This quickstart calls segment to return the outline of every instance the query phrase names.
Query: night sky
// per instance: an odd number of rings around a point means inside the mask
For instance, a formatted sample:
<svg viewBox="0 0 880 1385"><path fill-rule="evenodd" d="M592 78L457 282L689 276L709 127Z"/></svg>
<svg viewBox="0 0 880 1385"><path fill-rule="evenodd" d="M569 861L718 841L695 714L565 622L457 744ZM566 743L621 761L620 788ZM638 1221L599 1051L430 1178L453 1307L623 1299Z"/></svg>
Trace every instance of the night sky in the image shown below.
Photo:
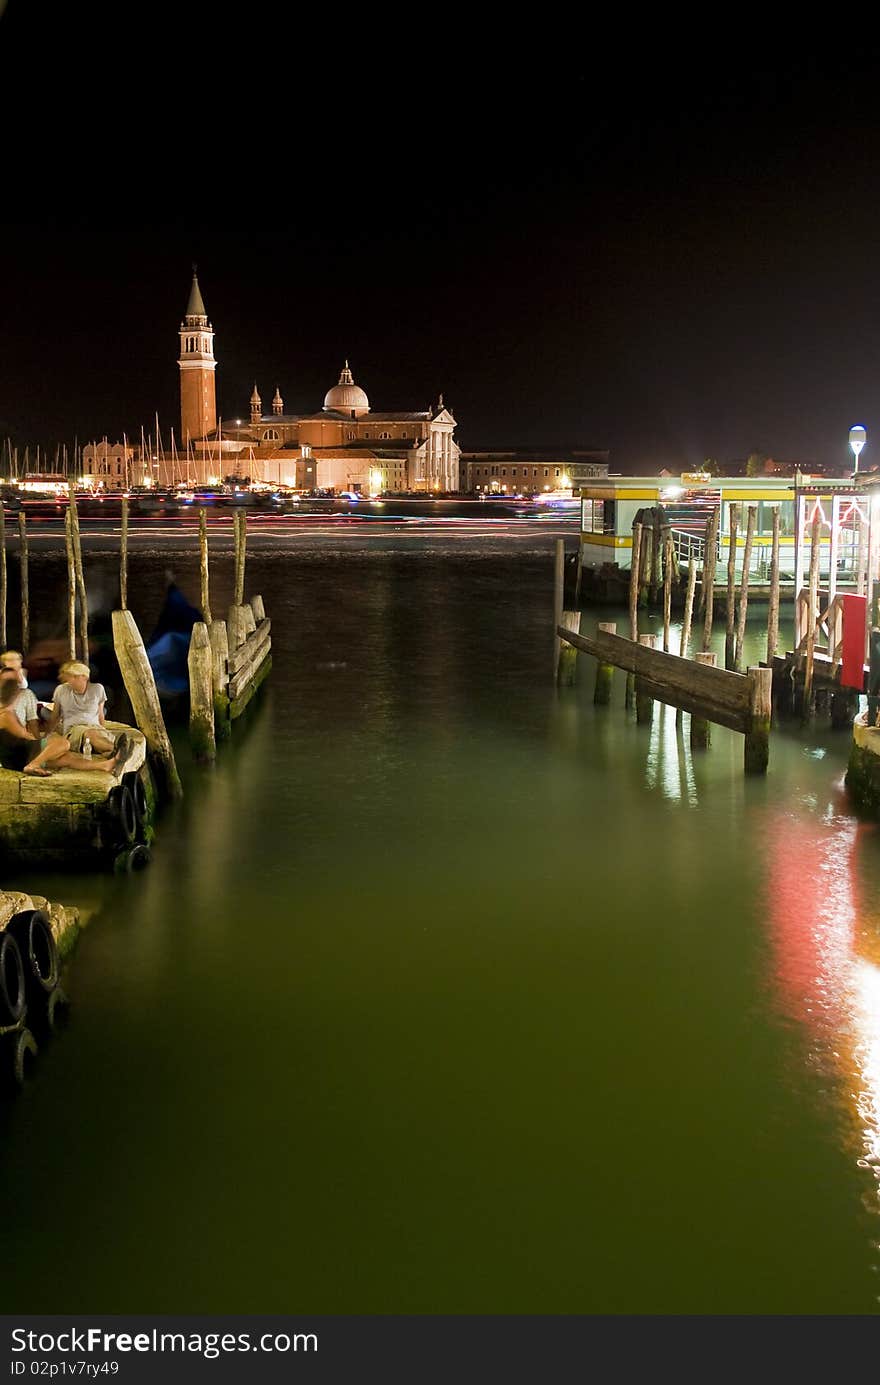
<svg viewBox="0 0 880 1385"><path fill-rule="evenodd" d="M873 54L826 41L812 53L743 43L683 52L668 33L636 50L602 38L567 56L563 33L526 36L520 47L472 52L455 26L418 36L381 60L378 48L309 64L305 42L289 77L267 92L248 85L211 89L210 68L248 51L241 25L199 62L199 81L188 86L183 59L156 68L140 50L138 64L90 101L80 75L51 107L62 119L50 138L22 122L4 181L14 191L2 222L0 435L42 446L151 429L156 410L164 430L179 426L177 336L194 260L216 336L218 407L224 419L245 418L255 378L267 411L277 383L289 412L317 410L346 357L376 409L425 408L442 391L456 414L462 448L521 445L609 448L613 470L683 469L711 456L723 464L756 450L804 464L846 462L849 425L863 422L880 459L877 213L880 206L880 143L873 91ZM42 6L11 3L1 23L5 79L35 39ZM106 33L96 72L130 51ZM449 92L426 58L448 52ZM69 20L55 47L89 38ZM154 80L168 83L168 99L142 101ZM4 115L23 109L19 96L3 88Z"/></svg>

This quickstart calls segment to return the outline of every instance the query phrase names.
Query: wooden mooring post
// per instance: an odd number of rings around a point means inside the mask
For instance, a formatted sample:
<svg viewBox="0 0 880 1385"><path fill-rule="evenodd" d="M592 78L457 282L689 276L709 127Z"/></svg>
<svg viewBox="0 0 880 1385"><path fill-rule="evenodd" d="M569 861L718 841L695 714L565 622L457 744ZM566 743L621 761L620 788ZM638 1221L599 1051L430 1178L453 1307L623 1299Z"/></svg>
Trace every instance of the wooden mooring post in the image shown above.
<svg viewBox="0 0 880 1385"><path fill-rule="evenodd" d="M29 586L28 563L28 542L25 512L21 510L18 517L20 544L21 611L21 653L27 655L29 648L30 631L29 624Z"/></svg>
<svg viewBox="0 0 880 1385"><path fill-rule="evenodd" d="M701 583L701 609L704 614L702 645L704 651L708 650L712 636L714 612L714 590L717 555L716 546L720 523L720 506L708 518L704 550Z"/></svg>
<svg viewBox="0 0 880 1385"><path fill-rule="evenodd" d="M743 566L740 585L739 608L737 615L734 654L734 669L739 673L742 669L743 644L745 632L748 602L748 594L750 575L750 566L757 516L757 506L748 506L747 523L743 559Z"/></svg>
<svg viewBox="0 0 880 1385"><path fill-rule="evenodd" d="M813 713L813 687L818 600L820 544L820 518L817 512L813 519L811 527L811 539L806 640L806 656L802 698L801 714L804 721L809 720Z"/></svg>
<svg viewBox="0 0 880 1385"><path fill-rule="evenodd" d="M76 659L76 581L73 539L73 523L71 510L68 506L65 516L65 542L67 566L67 618L68 640L68 658L71 662Z"/></svg>
<svg viewBox="0 0 880 1385"><path fill-rule="evenodd" d="M648 723L652 721L654 702L653 694L645 690L642 679L636 676L635 692L636 696L636 719L638 724ZM656 634L644 634L639 636L638 644L653 650L656 646Z"/></svg>
<svg viewBox="0 0 880 1385"><path fill-rule="evenodd" d="M207 520L206 508L200 505L199 513L200 582L201 608L205 625L210 626L212 622L210 607ZM237 583L237 569L236 567L236 585Z"/></svg>
<svg viewBox="0 0 880 1385"><path fill-rule="evenodd" d="M0 650L5 650L7 646L7 578L5 513L3 508L2 499L0 497Z"/></svg>
<svg viewBox="0 0 880 1385"><path fill-rule="evenodd" d="M190 700L189 730L191 746L196 762L209 763L215 759L216 752L214 718L213 669L213 653L207 625L203 622L196 622L193 627L188 657Z"/></svg>
<svg viewBox="0 0 880 1385"><path fill-rule="evenodd" d="M212 653L212 686L214 713L215 740L219 741L228 739L231 733L230 703L228 691L229 677L229 650L226 621L212 621L208 629Z"/></svg>
<svg viewBox="0 0 880 1385"><path fill-rule="evenodd" d="M735 570L739 507L734 501L729 504L729 548L727 570L727 600L725 650L725 668L733 671L735 655Z"/></svg>
<svg viewBox="0 0 880 1385"><path fill-rule="evenodd" d="M686 592L684 613L679 652L680 657L687 657L687 648L691 631L692 615L695 589L696 573L695 560L692 554L689 561L688 578Z"/></svg>
<svg viewBox="0 0 880 1385"><path fill-rule="evenodd" d="M564 606L564 579L565 547L563 539L556 539L554 553L554 630L561 624ZM562 641L557 635L554 642L553 670L554 674L554 681L558 682L562 645ZM236 646L233 640L232 626L230 621L230 650L234 650ZM240 604L237 597L236 602Z"/></svg>
<svg viewBox="0 0 880 1385"><path fill-rule="evenodd" d="M241 606L244 602L244 593L247 539L247 515L243 509L235 509L234 514L235 536L235 587L234 600L236 605Z"/></svg>
<svg viewBox="0 0 880 1385"><path fill-rule="evenodd" d="M772 710L772 669L758 666L748 668L750 721L744 740L744 768L747 773L766 773L769 760L769 740Z"/></svg>
<svg viewBox="0 0 880 1385"><path fill-rule="evenodd" d="M778 643L779 608L779 566L780 520L778 504L773 510L770 585L768 608L767 655L766 663L772 667L774 657L777 651Z"/></svg>
<svg viewBox="0 0 880 1385"><path fill-rule="evenodd" d="M88 626L89 622L88 603L84 575L78 514L74 486L69 484L69 511L71 515L71 525L76 581L80 607L80 629L81 657L84 664L89 664L89 645Z"/></svg>
<svg viewBox="0 0 880 1385"><path fill-rule="evenodd" d="M608 705L611 701L613 683L614 665L598 660L596 670L596 676L593 702L598 705ZM616 635L616 623L608 622L599 622L598 631Z"/></svg>
<svg viewBox="0 0 880 1385"><path fill-rule="evenodd" d="M671 600L675 559L674 544L670 526L664 526L663 553L664 582L663 627L663 650L669 652L671 609Z"/></svg>
<svg viewBox="0 0 880 1385"><path fill-rule="evenodd" d="M709 748L711 740L710 721L692 712L690 726L690 748L700 750ZM717 654L713 651L700 651L695 656L695 662L704 666L713 668L717 667Z"/></svg>
<svg viewBox="0 0 880 1385"><path fill-rule="evenodd" d="M123 495L121 505L120 570L120 606L122 610L127 609L127 581L129 500L128 496Z"/></svg>
<svg viewBox="0 0 880 1385"><path fill-rule="evenodd" d="M112 613L114 648L137 725L146 738L152 757L159 767L164 791L169 798L182 798L182 789L171 744L166 729L154 677L138 627L130 611L117 610Z"/></svg>
<svg viewBox="0 0 880 1385"><path fill-rule="evenodd" d="M633 535L629 592L630 639L638 641L638 609L640 590L639 582L643 537L643 525L636 520L633 524ZM632 707L635 701L635 675L628 671L626 681L625 704L627 708Z"/></svg>

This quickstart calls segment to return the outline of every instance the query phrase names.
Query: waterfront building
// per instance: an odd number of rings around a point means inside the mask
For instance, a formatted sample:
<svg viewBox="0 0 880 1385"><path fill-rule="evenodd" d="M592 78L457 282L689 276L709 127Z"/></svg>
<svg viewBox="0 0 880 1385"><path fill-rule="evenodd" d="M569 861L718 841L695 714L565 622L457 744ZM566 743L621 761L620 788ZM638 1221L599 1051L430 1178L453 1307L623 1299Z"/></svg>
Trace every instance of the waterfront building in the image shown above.
<svg viewBox="0 0 880 1385"><path fill-rule="evenodd" d="M546 491L563 490L578 493L589 479L608 476L608 450L575 450L532 448L507 448L461 453L462 489L472 494L538 494Z"/></svg>
<svg viewBox="0 0 880 1385"><path fill-rule="evenodd" d="M109 443L106 437L99 442L86 444L82 449L81 460L81 470L77 478L84 484L95 488L102 487L109 490L122 489L131 484L143 484L143 478L136 473L142 469L149 476L149 462L145 461L142 467L139 458L136 462L136 451L133 445L123 442Z"/></svg>
<svg viewBox="0 0 880 1385"><path fill-rule="evenodd" d="M281 389L276 385L269 413L265 413L256 382L251 395L248 420L219 421L216 413L214 335L194 273L187 310L180 328L181 454L174 477L167 474L176 468L166 459L166 481L189 479L204 484L231 474L263 483L310 489L439 493L459 491L459 448L455 439L456 419L440 394L435 405L422 410L375 411L365 390L355 380L347 359L336 383L327 390L320 410L286 414Z"/></svg>
<svg viewBox="0 0 880 1385"><path fill-rule="evenodd" d="M661 476L611 476L586 482L581 493L581 558L585 568L597 568L609 564L627 571L631 568L633 524L642 510L661 509L665 523L670 525L678 559L686 564L692 554L701 566L706 520L712 511L720 507L718 562L727 564L730 547L730 502L757 509L751 566L762 577L768 572L774 509L780 512L780 563L784 567L793 565L795 545L795 498L797 485L807 479L802 476L712 477L705 473L687 473L678 477L668 474ZM740 523L735 547L737 570L741 570L745 522Z"/></svg>

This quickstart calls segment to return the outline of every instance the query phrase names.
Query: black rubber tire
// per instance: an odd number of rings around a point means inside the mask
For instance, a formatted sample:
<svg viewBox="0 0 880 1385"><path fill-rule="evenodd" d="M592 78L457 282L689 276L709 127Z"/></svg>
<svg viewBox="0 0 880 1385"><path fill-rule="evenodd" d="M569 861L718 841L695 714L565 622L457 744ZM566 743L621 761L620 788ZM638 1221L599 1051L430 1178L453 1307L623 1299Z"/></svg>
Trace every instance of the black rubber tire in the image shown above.
<svg viewBox="0 0 880 1385"><path fill-rule="evenodd" d="M140 775L137 771L130 771L122 776L122 785L128 788L132 795L136 817L138 834L142 834L148 814L148 808L146 790Z"/></svg>
<svg viewBox="0 0 880 1385"><path fill-rule="evenodd" d="M128 786L123 783L112 789L108 797L108 804L115 823L117 841L121 846L130 845L136 840L138 826L134 798Z"/></svg>
<svg viewBox="0 0 880 1385"><path fill-rule="evenodd" d="M152 857L149 847L142 843L138 843L130 848L126 856L125 869L126 873L133 873L145 869L151 862Z"/></svg>
<svg viewBox="0 0 880 1385"><path fill-rule="evenodd" d="M17 1024L25 1012L26 996L25 970L21 953L16 940L7 930L0 934L0 1027Z"/></svg>
<svg viewBox="0 0 880 1385"><path fill-rule="evenodd" d="M30 1004L28 1008L27 1017L30 1028L39 1036L59 1031L63 1027L68 1015L69 1000L63 988L59 985Z"/></svg>
<svg viewBox="0 0 880 1385"><path fill-rule="evenodd" d="M50 992L58 985L60 971L57 945L53 936L48 915L43 910L28 910L15 915L7 926L7 932L13 936L18 944L24 964L26 989L29 998L41 992Z"/></svg>
<svg viewBox="0 0 880 1385"><path fill-rule="evenodd" d="M38 1053L38 1046L30 1030L24 1026L1 1037L0 1042L0 1086L6 1093L14 1093L22 1088L28 1076L28 1069Z"/></svg>

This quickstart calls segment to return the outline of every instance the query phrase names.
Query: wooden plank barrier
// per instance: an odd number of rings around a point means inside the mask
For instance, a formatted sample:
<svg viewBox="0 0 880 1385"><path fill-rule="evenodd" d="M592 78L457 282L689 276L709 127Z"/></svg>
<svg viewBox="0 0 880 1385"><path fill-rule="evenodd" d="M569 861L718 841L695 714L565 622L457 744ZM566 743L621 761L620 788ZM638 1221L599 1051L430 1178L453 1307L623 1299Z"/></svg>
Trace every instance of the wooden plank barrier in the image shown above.
<svg viewBox="0 0 880 1385"><path fill-rule="evenodd" d="M271 667L271 621L265 616L262 598L255 597L252 604L234 604L229 610L227 629L228 644L226 662L228 672L226 691L230 718L235 719L245 708ZM222 690L215 682L215 696L222 696ZM263 614L257 623L255 612Z"/></svg>
<svg viewBox="0 0 880 1385"><path fill-rule="evenodd" d="M604 664L609 664L635 674L637 683L637 720L650 720L648 700L658 700L745 735L745 769L749 772L766 772L769 751L771 668L750 667L745 675L693 661L653 648L655 636L641 636L638 643L604 631L597 632L594 636L576 635L559 625L556 632L560 640L567 641Z"/></svg>

